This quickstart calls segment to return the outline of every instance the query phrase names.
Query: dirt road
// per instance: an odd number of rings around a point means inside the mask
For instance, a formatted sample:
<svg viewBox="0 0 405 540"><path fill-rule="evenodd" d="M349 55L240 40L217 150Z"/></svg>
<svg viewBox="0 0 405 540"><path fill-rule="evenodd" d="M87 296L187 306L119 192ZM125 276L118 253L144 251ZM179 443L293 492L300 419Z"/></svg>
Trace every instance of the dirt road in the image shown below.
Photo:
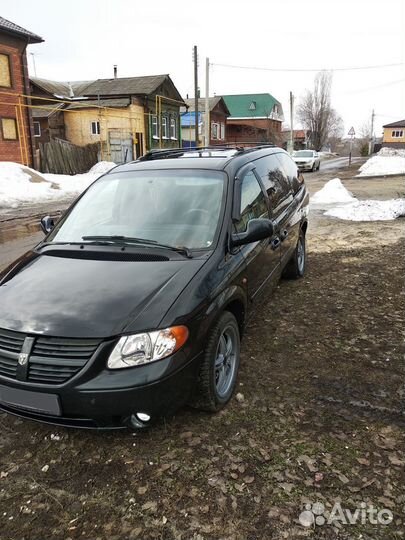
<svg viewBox="0 0 405 540"><path fill-rule="evenodd" d="M404 475L404 321L405 305L403 291L405 222L347 223L313 214L309 231L309 263L307 276L301 281L282 281L268 302L251 319L244 340L237 396L222 413L212 416L185 409L172 420L144 433L94 433L53 428L0 415L0 539L72 539L253 540L297 539L301 537L386 540L403 538ZM370 523L340 524L335 529L326 523L306 528L297 520L305 505L320 502L330 511L336 501L353 512L363 504L392 512L394 521L387 525ZM354 193L381 194L385 199L403 192L403 179L382 183L352 180L345 182ZM306 175L309 190L317 190L327 179L322 174Z"/></svg>

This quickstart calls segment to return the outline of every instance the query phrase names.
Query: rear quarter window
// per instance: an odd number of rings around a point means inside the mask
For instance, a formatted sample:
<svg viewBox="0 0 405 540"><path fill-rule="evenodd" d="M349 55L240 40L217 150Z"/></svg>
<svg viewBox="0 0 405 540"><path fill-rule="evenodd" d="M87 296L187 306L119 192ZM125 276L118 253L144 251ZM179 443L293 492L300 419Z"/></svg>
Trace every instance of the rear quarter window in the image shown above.
<svg viewBox="0 0 405 540"><path fill-rule="evenodd" d="M291 157L286 153L279 153L275 155L275 156L283 170L285 174L288 179L290 185L295 193L299 190L302 184L300 183L298 178L299 174L297 165Z"/></svg>

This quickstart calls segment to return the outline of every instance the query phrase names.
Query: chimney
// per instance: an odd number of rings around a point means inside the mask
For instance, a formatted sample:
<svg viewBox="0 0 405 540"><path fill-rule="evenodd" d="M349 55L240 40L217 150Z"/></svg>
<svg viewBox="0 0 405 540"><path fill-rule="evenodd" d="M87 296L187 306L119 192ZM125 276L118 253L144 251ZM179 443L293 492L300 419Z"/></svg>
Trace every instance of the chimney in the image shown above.
<svg viewBox="0 0 405 540"><path fill-rule="evenodd" d="M74 97L74 92L71 84L69 81L68 85L69 91L69 97L72 98Z"/></svg>
<svg viewBox="0 0 405 540"><path fill-rule="evenodd" d="M113 66L114 72L114 79L118 78L117 77L117 65L115 65Z"/></svg>

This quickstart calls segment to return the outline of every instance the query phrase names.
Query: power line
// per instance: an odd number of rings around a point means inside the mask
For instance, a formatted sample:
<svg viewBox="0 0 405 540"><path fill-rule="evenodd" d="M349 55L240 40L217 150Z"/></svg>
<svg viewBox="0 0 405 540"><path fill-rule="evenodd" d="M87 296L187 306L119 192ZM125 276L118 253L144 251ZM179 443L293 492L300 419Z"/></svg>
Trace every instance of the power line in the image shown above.
<svg viewBox="0 0 405 540"><path fill-rule="evenodd" d="M405 63L397 63L380 65L366 66L360 66L340 68L322 68L318 69L308 68L269 68L265 67L245 66L217 63L212 63L211 61L210 65L215 66L228 68L235 69L254 70L259 71L282 72L307 72L330 71L334 72L339 71L351 71L360 70L379 69L383 68L403 66Z"/></svg>
<svg viewBox="0 0 405 540"><path fill-rule="evenodd" d="M367 91L386 87L405 82L405 78L397 80L393 81L392 81L378 85L355 90L345 91L341 93L343 94L352 94L359 93Z"/></svg>

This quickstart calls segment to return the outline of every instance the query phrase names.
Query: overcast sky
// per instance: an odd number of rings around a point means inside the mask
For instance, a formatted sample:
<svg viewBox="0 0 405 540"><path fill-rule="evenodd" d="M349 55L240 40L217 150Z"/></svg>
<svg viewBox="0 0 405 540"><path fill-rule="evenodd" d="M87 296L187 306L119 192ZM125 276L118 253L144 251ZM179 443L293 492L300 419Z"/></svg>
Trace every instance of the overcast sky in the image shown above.
<svg viewBox="0 0 405 540"><path fill-rule="evenodd" d="M344 119L346 133L353 124L357 131L370 118L372 109L376 112L376 136L380 135L382 124L405 118L405 0L204 0L200 2L173 0L72 0L63 3L53 0L0 0L0 15L42 36L46 40L42 44L30 46L29 51L35 53L37 76L57 80L85 80L112 76L114 63L118 65L118 77L168 73L183 96L193 94L192 46L198 45L200 63L199 72L202 95L204 87L205 57L209 57L213 65L211 71L211 94L228 94L269 92L282 102L286 119L289 115L288 95L291 89L297 100L312 84L315 72L297 72L259 71L221 67L215 64L288 69L330 69L403 63L399 67L334 72L332 97L333 105ZM29 61L30 73L34 75L31 55Z"/></svg>

